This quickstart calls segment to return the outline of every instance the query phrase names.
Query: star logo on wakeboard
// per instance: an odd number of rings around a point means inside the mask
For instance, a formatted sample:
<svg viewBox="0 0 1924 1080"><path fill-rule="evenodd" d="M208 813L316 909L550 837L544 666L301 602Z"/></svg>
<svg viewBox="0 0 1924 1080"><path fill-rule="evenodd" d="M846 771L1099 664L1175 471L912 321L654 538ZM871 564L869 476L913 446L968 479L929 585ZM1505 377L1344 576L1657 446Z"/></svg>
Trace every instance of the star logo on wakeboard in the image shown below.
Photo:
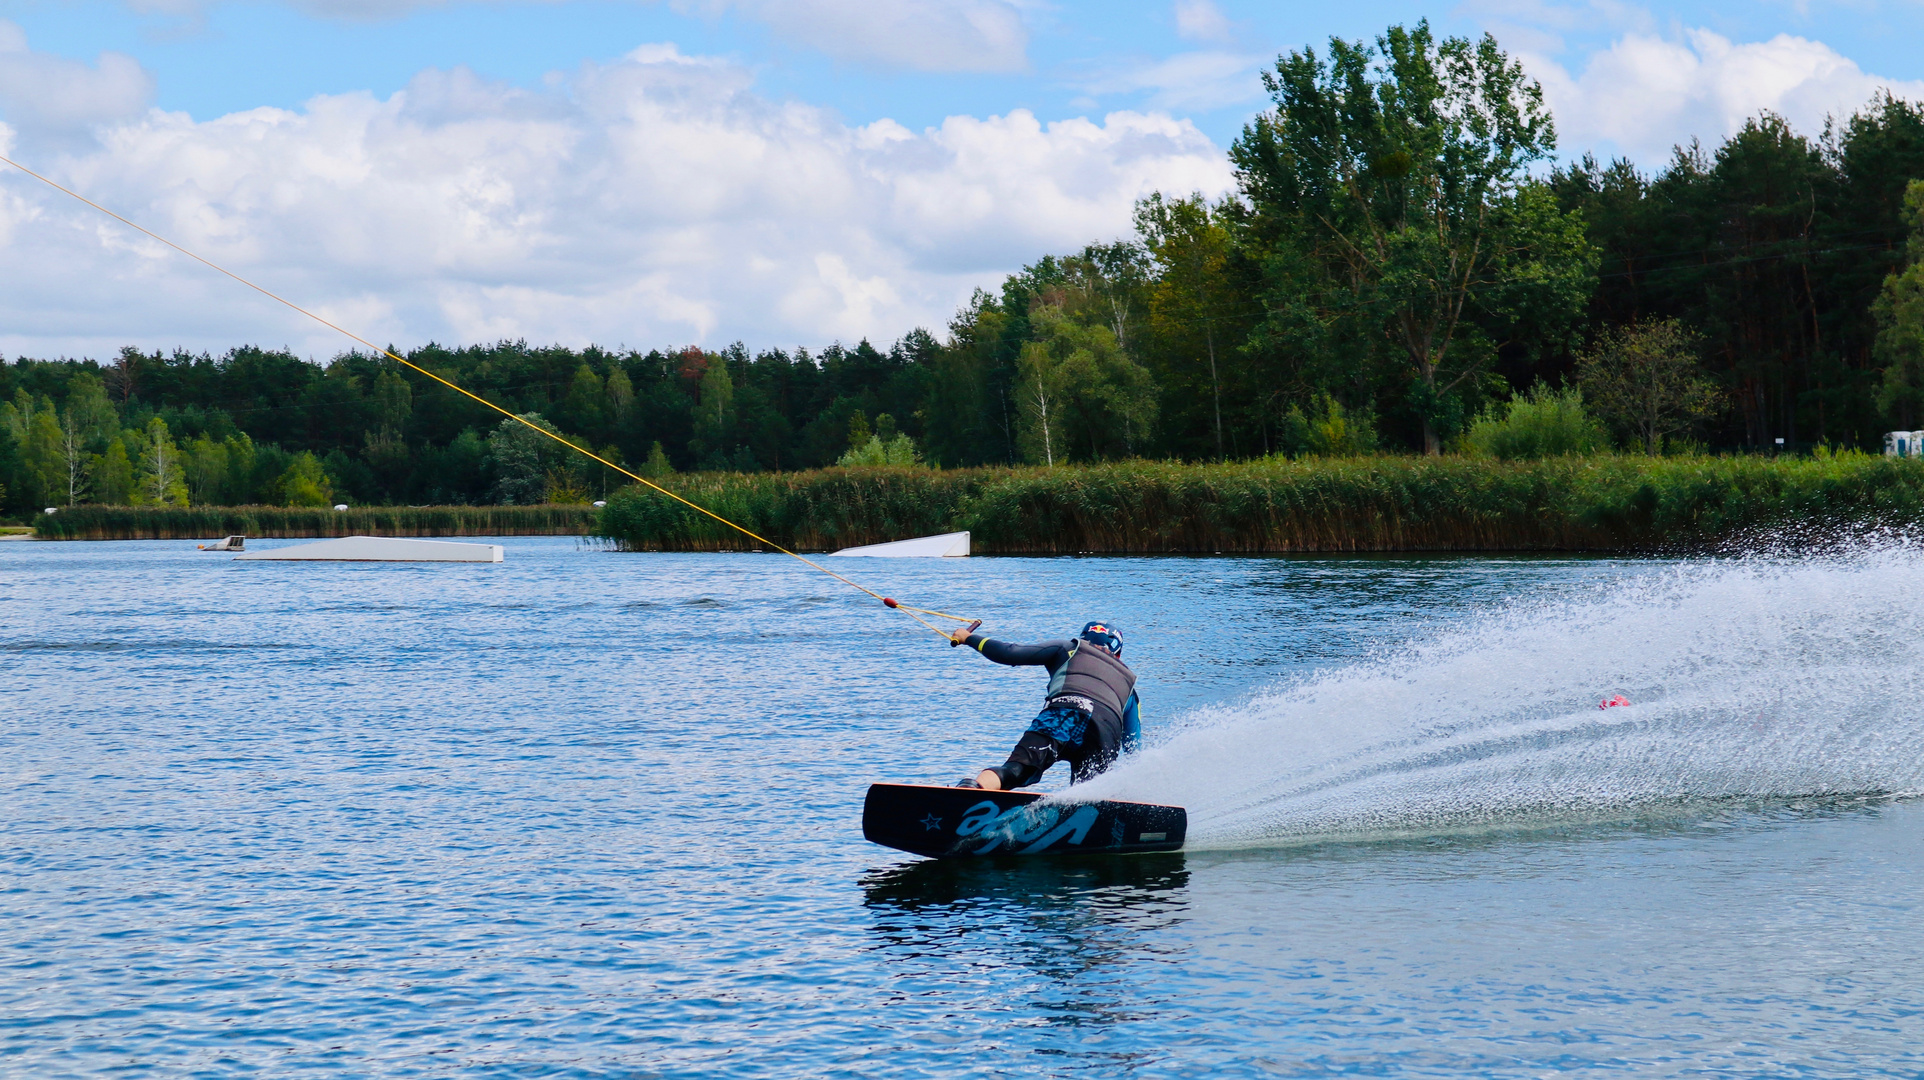
<svg viewBox="0 0 1924 1080"><path fill-rule="evenodd" d="M930 813L920 821L924 826L926 831L936 831L941 827L942 819Z"/></svg>

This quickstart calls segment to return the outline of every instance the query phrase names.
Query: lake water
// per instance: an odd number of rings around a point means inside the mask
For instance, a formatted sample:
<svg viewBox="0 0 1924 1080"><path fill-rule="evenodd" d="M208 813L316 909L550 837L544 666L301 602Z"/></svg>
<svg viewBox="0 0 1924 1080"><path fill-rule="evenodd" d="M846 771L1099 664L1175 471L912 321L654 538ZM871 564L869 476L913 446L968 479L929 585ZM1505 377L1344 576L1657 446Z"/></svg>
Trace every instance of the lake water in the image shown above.
<svg viewBox="0 0 1924 1080"><path fill-rule="evenodd" d="M835 567L910 603L983 617L998 637L1062 636L1094 617L1120 626L1141 681L1149 749L1088 786L1093 792L1188 805L1192 850L1157 856L930 864L864 843L858 824L864 787L875 779L948 782L1001 759L1040 699L1041 674L995 666L783 556L616 554L562 539L507 539L503 565L248 564L174 543L0 543L0 1075L519 1077L766 1076L1918 1076L1924 1065L1924 791L1924 556L1898 546L1823 559L1708 563L1539 558L1313 558L846 560Z"/></svg>

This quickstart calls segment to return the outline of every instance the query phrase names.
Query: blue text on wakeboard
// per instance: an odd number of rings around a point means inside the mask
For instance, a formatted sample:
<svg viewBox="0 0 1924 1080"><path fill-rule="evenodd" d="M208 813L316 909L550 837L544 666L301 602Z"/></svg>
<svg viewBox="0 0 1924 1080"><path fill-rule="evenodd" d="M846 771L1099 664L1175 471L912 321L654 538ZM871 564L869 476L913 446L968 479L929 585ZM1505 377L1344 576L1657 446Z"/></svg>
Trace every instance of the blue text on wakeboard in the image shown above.
<svg viewBox="0 0 1924 1080"><path fill-rule="evenodd" d="M1040 793L1028 791L989 791L928 785L872 784L864 804L863 833L871 842L936 858L1053 853L1163 851L1181 848L1186 830L1186 815L1182 808L1143 803L1108 801L1069 803L1045 800Z"/></svg>
<svg viewBox="0 0 1924 1080"><path fill-rule="evenodd" d="M969 808L955 827L956 836L973 843L956 845L959 854L989 854L1004 846L1019 854L1039 853L1061 842L1065 846L1082 844L1099 816L1098 808L1090 803L1068 808L1041 802L1017 806L1005 811L994 802L985 800ZM1120 843L1123 827L1120 820L1113 822L1114 842ZM1063 809L1074 810L1063 820Z"/></svg>

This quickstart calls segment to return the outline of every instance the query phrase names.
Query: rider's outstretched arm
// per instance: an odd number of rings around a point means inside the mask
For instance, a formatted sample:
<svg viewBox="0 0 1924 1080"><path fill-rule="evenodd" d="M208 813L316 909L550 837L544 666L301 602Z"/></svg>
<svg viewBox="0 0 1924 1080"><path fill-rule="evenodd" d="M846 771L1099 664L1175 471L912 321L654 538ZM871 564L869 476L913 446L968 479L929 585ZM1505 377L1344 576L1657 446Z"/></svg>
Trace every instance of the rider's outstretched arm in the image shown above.
<svg viewBox="0 0 1924 1080"><path fill-rule="evenodd" d="M1056 640L1030 644L1020 644L997 641L980 634L970 634L963 643L975 649L993 662L1011 666L1044 666L1052 671L1068 659L1071 642L1064 640Z"/></svg>

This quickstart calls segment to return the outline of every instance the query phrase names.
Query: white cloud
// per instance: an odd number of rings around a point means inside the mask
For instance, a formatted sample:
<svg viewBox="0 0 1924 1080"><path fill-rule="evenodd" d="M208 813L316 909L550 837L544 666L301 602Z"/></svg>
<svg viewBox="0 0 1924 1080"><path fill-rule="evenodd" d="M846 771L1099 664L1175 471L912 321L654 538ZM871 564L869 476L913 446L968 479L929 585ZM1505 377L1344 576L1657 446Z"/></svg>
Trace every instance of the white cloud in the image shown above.
<svg viewBox="0 0 1924 1080"><path fill-rule="evenodd" d="M1150 91L1149 102L1153 108L1182 111L1187 110L1205 111L1260 101L1265 94L1259 73L1274 57L1211 50L1179 53L1154 62L1135 65L1111 64L1112 71L1084 84L1091 94Z"/></svg>
<svg viewBox="0 0 1924 1080"><path fill-rule="evenodd" d="M1027 67L1028 31L1018 6L1005 0L674 0L679 10L731 8L768 25L780 36L842 59L879 62L887 66L922 71L963 72L1015 72Z"/></svg>
<svg viewBox="0 0 1924 1080"><path fill-rule="evenodd" d="M1562 152L1572 155L1595 146L1628 156L1647 168L1667 160L1671 147L1698 137L1711 146L1765 109L1780 114L1807 135L1820 132L1826 116L1846 116L1866 104L1877 90L1888 89L1902 97L1924 99L1924 82L1893 80L1872 75L1824 43L1784 34L1758 43L1738 43L1708 30L1692 29L1674 39L1645 34L1627 34L1590 56L1581 74L1574 76L1554 60L1524 55L1530 72L1541 80L1557 119Z"/></svg>
<svg viewBox="0 0 1924 1080"><path fill-rule="evenodd" d="M845 60L907 70L943 72L1016 72L1027 68L1028 31L1021 4L1010 0L668 0L668 6L678 13L716 18L731 12L768 26L781 39ZM474 0L289 0L294 6L319 17L348 21L373 21L401 17L418 9ZM139 8L178 15L199 12L212 0L128 0Z"/></svg>
<svg viewBox="0 0 1924 1080"><path fill-rule="evenodd" d="M154 97L155 79L131 57L115 52L101 52L93 67L76 60L30 49L25 34L18 25L0 18L0 118L25 134L47 136L80 134L95 125L130 119L142 113Z"/></svg>
<svg viewBox="0 0 1924 1080"><path fill-rule="evenodd" d="M1229 20L1213 0L1176 0L1174 7L1174 16L1179 35L1185 39L1216 42L1228 42L1233 40L1234 32Z"/></svg>
<svg viewBox="0 0 1924 1080"><path fill-rule="evenodd" d="M485 81L464 70L423 72L391 99L356 93L316 97L299 110L262 108L205 121L157 110L104 129L84 152L46 153L23 131L20 152L66 184L267 287L341 319L373 340L467 342L507 336L546 342L819 344L832 339L891 338L917 325L940 327L972 289L1046 253L1128 233L1133 200L1153 190L1224 192L1232 181L1223 153L1187 121L1132 111L1045 123L1024 110L985 118L958 116L918 133L889 120L852 128L824 109L760 96L742 67L657 46L554 79L552 91L527 91ZM105 354L125 343L217 349L249 340L329 356L343 341L17 173L0 177L0 349L10 355Z"/></svg>
<svg viewBox="0 0 1924 1080"><path fill-rule="evenodd" d="M1562 52L1567 34L1586 36L1655 32L1657 21L1647 9L1624 0L1576 0L1567 3L1556 0L1466 0L1457 13L1474 20L1495 36L1508 50L1544 54Z"/></svg>

